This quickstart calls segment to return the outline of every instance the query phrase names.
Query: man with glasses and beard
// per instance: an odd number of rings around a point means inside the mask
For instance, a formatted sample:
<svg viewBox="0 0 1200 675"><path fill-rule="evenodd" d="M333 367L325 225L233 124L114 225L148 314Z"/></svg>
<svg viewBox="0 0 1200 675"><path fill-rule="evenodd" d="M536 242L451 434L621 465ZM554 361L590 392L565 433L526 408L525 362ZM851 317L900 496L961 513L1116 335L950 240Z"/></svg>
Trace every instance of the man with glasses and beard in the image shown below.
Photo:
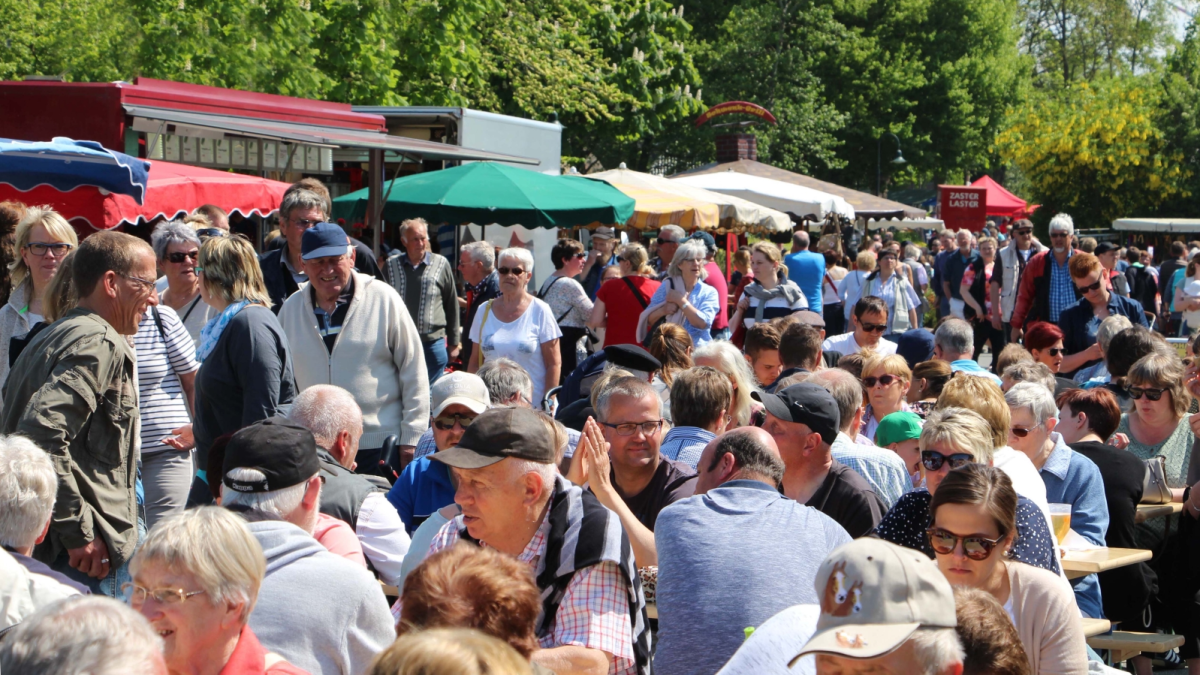
<svg viewBox="0 0 1200 675"><path fill-rule="evenodd" d="M1011 333L1011 320L1020 286L1021 278L1031 258L1046 249L1033 235L1033 223L1027 219L1019 219L1012 224L1009 231L1011 236L1009 245L1000 251L989 284L992 308L1001 307L1000 313L993 311L991 320L994 329L999 331L1004 343L993 346L993 352L999 354Z"/></svg>
<svg viewBox="0 0 1200 675"><path fill-rule="evenodd" d="M1083 252L1073 248L1073 221L1069 215L1061 213L1051 219L1049 227L1052 249L1032 255L1021 277L1019 291L1011 317L1011 341L1019 341L1026 326L1041 321L1057 324L1063 311L1076 304L1081 297L1070 276L1068 265L1071 256Z"/></svg>
<svg viewBox="0 0 1200 675"><path fill-rule="evenodd" d="M822 345L823 352L836 352L844 355L855 354L865 350L872 350L881 355L894 354L897 350L896 343L881 339L888 326L888 310L886 302L881 298L874 296L865 296L856 302L851 316L853 331L848 333L827 338Z"/></svg>

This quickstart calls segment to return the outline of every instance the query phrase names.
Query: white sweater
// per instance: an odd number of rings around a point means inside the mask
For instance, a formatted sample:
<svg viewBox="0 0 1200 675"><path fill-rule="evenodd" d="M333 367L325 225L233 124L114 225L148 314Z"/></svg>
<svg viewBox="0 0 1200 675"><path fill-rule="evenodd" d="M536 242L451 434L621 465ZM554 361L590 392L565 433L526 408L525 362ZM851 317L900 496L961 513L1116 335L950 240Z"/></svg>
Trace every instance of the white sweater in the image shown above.
<svg viewBox="0 0 1200 675"><path fill-rule="evenodd" d="M284 302L278 316L291 348L296 383L300 391L317 384L332 384L348 390L362 409L363 429L360 448L380 448L387 436L398 433L401 445L416 445L429 422L429 386L422 344L413 321L399 294L390 285L354 271L354 294L332 352L327 349L318 330L308 282L304 284Z"/></svg>

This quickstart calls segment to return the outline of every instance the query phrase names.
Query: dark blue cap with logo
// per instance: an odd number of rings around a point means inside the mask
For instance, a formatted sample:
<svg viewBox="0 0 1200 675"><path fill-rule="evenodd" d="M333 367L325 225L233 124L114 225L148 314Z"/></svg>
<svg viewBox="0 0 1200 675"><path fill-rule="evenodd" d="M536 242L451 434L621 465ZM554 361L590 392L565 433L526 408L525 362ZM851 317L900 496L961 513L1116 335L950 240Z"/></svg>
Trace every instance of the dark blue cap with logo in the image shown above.
<svg viewBox="0 0 1200 675"><path fill-rule="evenodd" d="M348 253L349 239L344 230L338 224L327 222L321 222L314 225L304 232L302 239L301 252L301 259L306 260L343 255Z"/></svg>

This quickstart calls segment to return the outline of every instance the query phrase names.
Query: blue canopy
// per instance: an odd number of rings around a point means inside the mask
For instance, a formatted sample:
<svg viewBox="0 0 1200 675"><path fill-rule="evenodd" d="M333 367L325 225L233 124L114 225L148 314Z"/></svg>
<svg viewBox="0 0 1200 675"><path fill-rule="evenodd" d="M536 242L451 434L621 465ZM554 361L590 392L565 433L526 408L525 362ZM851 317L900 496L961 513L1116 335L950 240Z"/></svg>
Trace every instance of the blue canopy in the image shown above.
<svg viewBox="0 0 1200 675"><path fill-rule="evenodd" d="M6 183L21 191L28 191L40 185L47 185L64 192L83 186L93 186L112 193L128 195L142 205L145 199L150 163L122 153L111 151L92 141L78 141L63 137L56 137L50 142L30 142L0 138L0 183Z"/></svg>

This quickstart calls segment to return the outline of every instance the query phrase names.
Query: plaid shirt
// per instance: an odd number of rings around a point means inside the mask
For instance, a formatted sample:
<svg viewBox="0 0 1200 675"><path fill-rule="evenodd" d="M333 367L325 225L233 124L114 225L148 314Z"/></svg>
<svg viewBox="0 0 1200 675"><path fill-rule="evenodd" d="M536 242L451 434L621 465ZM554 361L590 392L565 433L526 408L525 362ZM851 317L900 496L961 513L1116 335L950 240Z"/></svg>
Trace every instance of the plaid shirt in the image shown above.
<svg viewBox="0 0 1200 675"><path fill-rule="evenodd" d="M1075 288L1068 269L1068 264L1073 251L1069 248L1067 260L1060 266L1052 252L1048 257L1047 261L1049 277L1049 318L1052 323L1057 323L1063 311L1078 303L1078 299L1075 294Z"/></svg>
<svg viewBox="0 0 1200 675"><path fill-rule="evenodd" d="M542 649L571 645L600 650L613 656L613 664L609 671L610 675L636 675L637 668L633 651L633 634L626 585L616 564L605 562L576 572L567 587L550 632L538 639ZM517 559L530 565L536 576L540 574L550 528L550 520L544 517L540 526ZM429 555L448 547L459 541L460 515L442 527L430 545ZM400 605L398 600L393 609L394 616L399 617Z"/></svg>
<svg viewBox="0 0 1200 675"><path fill-rule="evenodd" d="M701 428L689 426L678 426L671 429L663 439L660 450L661 454L669 459L689 465L692 469L696 469L705 446L715 438L716 434Z"/></svg>

